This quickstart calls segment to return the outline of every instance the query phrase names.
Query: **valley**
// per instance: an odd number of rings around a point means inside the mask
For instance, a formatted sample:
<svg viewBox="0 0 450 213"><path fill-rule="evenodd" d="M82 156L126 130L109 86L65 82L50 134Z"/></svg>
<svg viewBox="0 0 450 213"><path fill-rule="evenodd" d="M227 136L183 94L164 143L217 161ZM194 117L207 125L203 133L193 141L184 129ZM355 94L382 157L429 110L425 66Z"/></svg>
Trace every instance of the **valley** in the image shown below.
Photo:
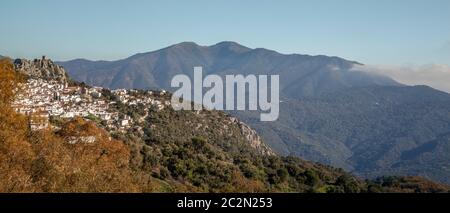
<svg viewBox="0 0 450 213"><path fill-rule="evenodd" d="M275 152L287 156L297 156L305 159L339 167L365 178L372 178L385 175L418 175L449 184L450 173L446 169L450 164L448 160L437 162L433 158L424 156L436 154L438 159L446 159L444 152L428 149L418 156L417 164L406 163L406 156L414 150L441 137L449 132L450 114L448 107L450 95L426 86L407 86L399 83L388 77L355 70L361 63L324 55L313 56L297 54L283 54L263 48L252 49L233 42L222 42L209 46L203 46L190 42L182 42L157 51L137 54L118 61L92 61L80 59L58 63L67 69L70 76L77 80L88 84L112 88L156 88L171 91L170 79L179 73L193 78L192 67L202 65L205 74L215 74L223 77L228 74L280 75L280 118L274 122L260 122L258 116L260 112L244 111L234 111L230 113L254 127Z"/></svg>
<svg viewBox="0 0 450 213"><path fill-rule="evenodd" d="M64 103L67 108L61 108L62 114L49 116L53 111L37 105L40 114L49 113L47 125L30 128L34 123L34 110L26 112L12 108L9 103L17 102L15 91L27 82L33 84L42 84L42 88L64 88L63 84L56 83L58 79L52 71L43 76L31 76L29 70L15 70L9 59L2 59L0 82L6 87L1 87L0 122L4 128L0 132L2 169L0 175L5 182L0 186L1 192L314 192L318 193L403 192L448 192L450 187L418 177L387 177L370 180L363 180L337 168L292 157L280 156L265 144L256 131L243 122L220 111L212 110L190 111L176 111L169 107L160 108L153 103L164 103L170 99L171 94L165 91L125 90L111 90L103 88L97 88L101 95L73 94L82 100ZM78 103L93 104L103 101L108 107L106 111L119 119L130 118L131 122L121 128L112 128L106 117L80 114L72 117L62 116ZM94 88L68 79L77 91L87 91ZM37 87L25 87L18 99L27 104L27 95ZM60 99L53 99L49 97L50 105L56 105ZM46 68L38 63L37 69L42 71ZM47 98L41 98L45 107ZM147 100L146 104L139 100ZM61 68L60 73L66 72Z"/></svg>

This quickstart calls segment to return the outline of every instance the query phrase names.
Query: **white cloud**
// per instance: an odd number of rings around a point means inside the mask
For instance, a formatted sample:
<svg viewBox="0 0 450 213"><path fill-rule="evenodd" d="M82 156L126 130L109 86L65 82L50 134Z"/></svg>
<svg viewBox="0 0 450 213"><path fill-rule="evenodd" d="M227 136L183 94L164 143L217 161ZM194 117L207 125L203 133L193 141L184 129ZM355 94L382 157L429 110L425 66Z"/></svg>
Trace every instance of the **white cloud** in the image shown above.
<svg viewBox="0 0 450 213"><path fill-rule="evenodd" d="M379 74L383 75L388 76L401 83L408 85L427 85L440 90L450 93L450 66L446 65L438 64L430 64L428 65L417 66L413 65L402 66L380 65L371 65L355 66L352 70L358 71L362 71Z"/></svg>

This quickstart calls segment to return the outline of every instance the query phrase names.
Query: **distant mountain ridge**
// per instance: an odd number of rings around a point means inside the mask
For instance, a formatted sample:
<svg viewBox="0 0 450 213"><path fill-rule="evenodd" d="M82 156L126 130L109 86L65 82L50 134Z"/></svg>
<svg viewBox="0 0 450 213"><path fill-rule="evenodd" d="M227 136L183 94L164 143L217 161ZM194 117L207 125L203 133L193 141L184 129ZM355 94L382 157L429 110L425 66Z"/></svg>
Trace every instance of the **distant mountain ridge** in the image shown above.
<svg viewBox="0 0 450 213"><path fill-rule="evenodd" d="M170 89L170 81L173 76L181 73L192 76L194 66L202 66L206 74L212 73L221 75L237 73L244 74L279 74L283 93L289 93L299 97L313 95L332 90L361 85L398 85L394 80L381 76L372 76L366 73L349 71L357 62L349 61L336 57L299 55L295 54L286 55L262 48L251 49L234 42L223 42L210 46L201 46L191 42L184 42L156 51L137 54L125 59L114 61L92 61L81 59L58 63L65 67L74 79L90 84L113 88L142 88L153 87ZM325 87L319 85L323 81L331 83Z"/></svg>
<svg viewBox="0 0 450 213"><path fill-rule="evenodd" d="M275 154L262 142L256 132L244 123L220 111L212 110L190 111L176 111L169 107L160 108L150 102L137 101L151 99L166 103L170 98L170 94L162 91L125 90L112 91L102 88L94 100L85 94L79 103L84 106L101 102L109 103L109 111L114 111L119 118L131 117L133 124L119 131L114 124L92 114L84 118L76 117L69 120L55 115L49 122L56 127L27 134L26 143L32 147L43 146L44 152L39 149L33 150L40 157L28 163L35 165L42 161L41 156L52 156L45 158L48 166L38 168L31 166L24 171L33 175L33 192L110 192L197 192L316 192L323 193L394 192L417 193L449 192L450 186L437 183L418 177L382 177L372 180L362 180L351 175L341 169L309 162L293 157L282 157ZM54 78L48 78L50 59L41 60L36 58L34 66L25 66L20 72L35 80L40 79L40 87L48 89L41 91L34 87L23 90L23 94L29 93L30 97L39 97L38 102L48 103L49 99L39 95L53 96L51 90L62 87L46 85L47 79L54 83ZM16 132L27 131L26 125L19 125L24 128L5 128L13 138ZM89 90L89 86L68 79L74 87L85 91ZM13 113L7 118L23 122L29 122L25 118ZM9 190L4 187L0 191L29 192L30 188L20 188ZM68 158L81 158L85 161L74 163L65 163ZM85 164L87 169L92 168L93 173L86 173L78 166ZM17 168L17 161L7 161L7 167ZM65 101L65 107L78 108L77 104ZM114 170L103 170L104 165L109 165ZM110 155L117 160L105 159L104 155ZM83 177L73 180L74 173ZM45 184L54 185L58 181L58 186L50 188ZM97 147L92 151L85 151L92 147ZM82 142L88 137L91 142ZM36 72L46 74L35 76ZM103 156L101 162L97 155ZM54 146L52 143L65 146ZM24 150L22 145L19 150ZM89 185L94 182L99 184Z"/></svg>
<svg viewBox="0 0 450 213"><path fill-rule="evenodd" d="M169 107L159 108L157 102L147 102L138 100L156 100L161 103L169 102L171 95L164 91L124 90L113 91L106 89L96 88L102 95L88 96L89 92L81 96L81 101L69 101L53 100L53 94L64 86L51 77L65 71L60 67L54 66L51 60L43 58L32 60L20 59L21 64L16 60L17 71L28 76L34 86L24 88L20 98L31 100L31 106L39 102L38 107L63 104L66 110L75 109L85 111L80 106L95 106L99 102L107 103L109 107L106 111L113 111L118 119L127 117L131 119L131 125L126 127L110 119L92 114L82 117L67 118L63 116L53 115L48 121L54 128L29 130L26 125L16 125L20 128L6 128L8 141L23 142L30 147L42 146L44 150L32 149L37 157L25 162L31 164L24 171L23 177L33 176L33 192L211 192L316 192L320 193L397 192L448 192L450 187L418 177L381 177L374 180L362 180L340 169L306 161L293 157L284 157L274 154L271 149L264 144L254 130L237 119L217 110L185 111L176 111ZM30 192L30 188L10 188L18 183L5 185L0 191ZM12 110L11 116L0 116L26 123L31 122L26 117L15 114L12 108L6 107ZM89 91L89 86L68 79L72 84L72 90ZM16 168L21 161L5 161L5 168ZM27 137L20 140L14 137L16 132L27 131ZM15 153L27 146L7 146L5 150L14 148ZM71 158L83 159L83 162L67 163ZM34 167L43 160L43 155L47 166ZM105 154L116 159L105 159ZM74 175L84 177L74 179ZM104 167L112 168L104 171ZM76 96L77 92L69 94ZM6 170L7 174L14 173ZM23 156L15 154L18 158ZM35 88L47 88L41 90Z"/></svg>
<svg viewBox="0 0 450 213"><path fill-rule="evenodd" d="M282 102L280 106L280 117L277 122L261 123L257 118L258 112L231 112L257 130L265 142L278 152L287 155L292 155L344 168L365 177L374 177L382 175L419 175L450 184L450 160L446 151L447 138L443 136L450 131L450 95L425 86L405 86L387 77L357 71L356 65L360 63L336 57L291 54L287 55L261 48L252 49L233 42L223 42L210 46L201 46L191 42L184 42L156 51L137 54L125 59L114 61L99 61L77 60L58 63L66 68L71 76L77 80L90 84L114 88L160 88L169 89L171 77L181 73L191 76L194 66L202 66L207 74L280 74L280 93Z"/></svg>

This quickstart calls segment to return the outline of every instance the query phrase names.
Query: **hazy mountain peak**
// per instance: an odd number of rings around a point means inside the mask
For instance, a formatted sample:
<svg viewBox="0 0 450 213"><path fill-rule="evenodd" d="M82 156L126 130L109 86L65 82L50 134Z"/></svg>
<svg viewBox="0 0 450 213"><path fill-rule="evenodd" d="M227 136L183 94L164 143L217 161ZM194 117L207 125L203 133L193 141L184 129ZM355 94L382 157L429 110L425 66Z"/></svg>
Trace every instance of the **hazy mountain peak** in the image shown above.
<svg viewBox="0 0 450 213"><path fill-rule="evenodd" d="M252 50L252 53L258 55L277 56L275 55L285 55L283 54L282 54L276 51L264 48L256 48Z"/></svg>
<svg viewBox="0 0 450 213"><path fill-rule="evenodd" d="M244 46L236 42L232 41L223 41L219 42L211 46L240 46L244 47Z"/></svg>
<svg viewBox="0 0 450 213"><path fill-rule="evenodd" d="M70 61L61 63L76 80L111 88L138 88L159 87L168 89L172 76L182 73L190 75L194 66L203 66L207 72L221 75L229 73L254 74L263 74L278 73L283 82L280 89L287 93L292 93L299 97L345 88L349 86L380 85L392 85L391 81L375 78L364 73L350 72L344 72L350 69L355 63L338 57L318 56L313 56L294 54L287 55L263 48L252 49L232 41L224 41L210 46L202 46L192 42L183 42L155 51L137 54L131 57L118 61L104 62ZM335 66L340 72L333 71Z"/></svg>
<svg viewBox="0 0 450 213"><path fill-rule="evenodd" d="M176 48L188 49L197 48L201 48L202 46L197 44L197 43L190 41L185 41L187 42L182 42L168 47L169 49Z"/></svg>
<svg viewBox="0 0 450 213"><path fill-rule="evenodd" d="M66 62L81 63L86 63L93 62L93 61L83 58L78 58L74 59Z"/></svg>
<svg viewBox="0 0 450 213"><path fill-rule="evenodd" d="M251 48L249 48L240 44L236 42L230 41L222 41L224 42L220 42L214 45L210 46L210 48L218 48L222 49L225 48L231 50L237 51L238 52L242 52L251 50Z"/></svg>
<svg viewBox="0 0 450 213"><path fill-rule="evenodd" d="M216 44L209 46L203 46L198 44L194 42L182 42L168 47L167 49L174 50L181 49L185 50L189 50L202 49L214 52L231 51L229 52L240 53L246 52L251 50L253 49L244 46L236 42L230 41L223 41Z"/></svg>
<svg viewBox="0 0 450 213"><path fill-rule="evenodd" d="M244 53L252 50L252 49L239 44L235 42L227 41L223 41L225 42L220 42L214 45L209 46L208 49L210 52L214 54L218 57L223 58L229 56L231 53L231 55Z"/></svg>

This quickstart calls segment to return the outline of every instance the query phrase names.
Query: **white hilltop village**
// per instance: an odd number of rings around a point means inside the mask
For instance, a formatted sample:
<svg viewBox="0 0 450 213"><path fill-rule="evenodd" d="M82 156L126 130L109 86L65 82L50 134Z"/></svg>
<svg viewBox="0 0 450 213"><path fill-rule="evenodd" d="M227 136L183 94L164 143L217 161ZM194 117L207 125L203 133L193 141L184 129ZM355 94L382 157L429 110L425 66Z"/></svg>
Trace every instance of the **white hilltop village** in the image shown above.
<svg viewBox="0 0 450 213"><path fill-rule="evenodd" d="M82 83L70 81L64 69L43 56L42 59L35 59L32 61L24 59L15 59L14 64L17 71L26 75L26 81L19 86L21 90L12 104L12 106L17 112L28 116L30 129L33 131L37 131L49 128L52 129L60 128L51 121L54 119L70 119L79 117L97 122L109 132L116 132L125 133L129 131L143 132L142 123L146 121L152 113L156 113L166 108L171 107L170 94L164 90L158 91L148 91L128 89L119 89L111 90L100 87L95 87L87 86ZM262 143L261 139L254 130L244 123L233 117L229 117L229 122L237 124L251 146L258 149L261 153L269 155L274 155L273 151ZM68 143L74 144L79 142L86 143L92 143L96 141L96 137L92 135L85 136L72 136L68 138ZM141 112L133 118L123 111L118 109L119 106L128 108L139 109ZM196 114L201 113L197 109Z"/></svg>
<svg viewBox="0 0 450 213"><path fill-rule="evenodd" d="M150 107L161 110L170 105L170 101L155 98L167 94L164 90L158 92L146 91L144 95L139 95L137 90L116 89L109 92L116 97L117 101L113 101L107 98L102 97L103 92L110 91L101 87L92 87L77 85L69 85L67 75L62 68L43 56L42 59L36 59L32 61L24 59L16 59L14 63L17 70L20 71L28 76L27 81L20 86L23 91L18 94L12 106L18 113L30 116L30 128L35 131L50 127L50 117L54 116L62 118L87 117L93 117L102 121L109 130L125 131L133 126L136 121L128 116L120 116L118 111L111 107L119 101L127 106L136 105L143 105L147 116ZM144 115L140 120L145 119Z"/></svg>

